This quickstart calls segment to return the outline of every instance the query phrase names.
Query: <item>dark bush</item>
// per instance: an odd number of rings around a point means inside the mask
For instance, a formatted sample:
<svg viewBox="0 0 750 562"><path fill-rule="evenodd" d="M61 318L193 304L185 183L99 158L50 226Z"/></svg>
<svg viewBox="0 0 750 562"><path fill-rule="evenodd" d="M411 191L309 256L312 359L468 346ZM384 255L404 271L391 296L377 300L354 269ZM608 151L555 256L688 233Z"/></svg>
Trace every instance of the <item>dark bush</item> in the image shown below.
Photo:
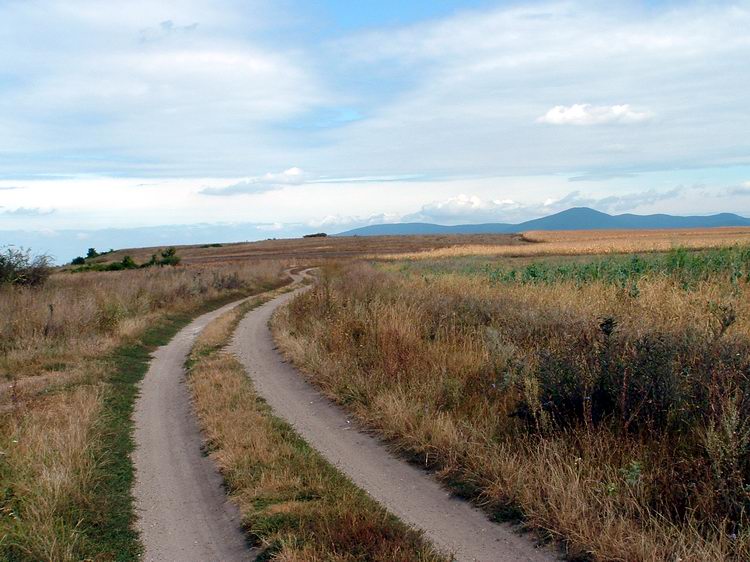
<svg viewBox="0 0 750 562"><path fill-rule="evenodd" d="M176 266L181 262L181 258L176 254L176 248L171 247L161 252L162 259L158 261L158 265L163 266Z"/></svg>
<svg viewBox="0 0 750 562"><path fill-rule="evenodd" d="M0 284L7 284L31 286L41 285L48 278L52 271L52 267L51 258L46 255L31 256L31 250L20 248L9 247L0 254Z"/></svg>
<svg viewBox="0 0 750 562"><path fill-rule="evenodd" d="M86 262L84 257L79 257L81 256L74 258L71 263L73 265L85 265Z"/></svg>

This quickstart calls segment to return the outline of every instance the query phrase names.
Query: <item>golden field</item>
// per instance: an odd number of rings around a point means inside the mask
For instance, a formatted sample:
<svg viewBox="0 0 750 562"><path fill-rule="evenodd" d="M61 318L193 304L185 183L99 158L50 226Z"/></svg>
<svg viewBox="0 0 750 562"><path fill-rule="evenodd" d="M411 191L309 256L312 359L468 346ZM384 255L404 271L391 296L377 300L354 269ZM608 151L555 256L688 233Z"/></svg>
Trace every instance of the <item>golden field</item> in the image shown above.
<svg viewBox="0 0 750 562"><path fill-rule="evenodd" d="M532 231L521 233L519 244L478 244L470 242L444 246L414 252L374 254L370 257L393 260L408 259L413 260L436 259L469 256L501 256L510 257L568 255L590 255L666 251L674 248L707 249L750 243L750 227L729 227L727 228L697 229L630 230L550 231Z"/></svg>

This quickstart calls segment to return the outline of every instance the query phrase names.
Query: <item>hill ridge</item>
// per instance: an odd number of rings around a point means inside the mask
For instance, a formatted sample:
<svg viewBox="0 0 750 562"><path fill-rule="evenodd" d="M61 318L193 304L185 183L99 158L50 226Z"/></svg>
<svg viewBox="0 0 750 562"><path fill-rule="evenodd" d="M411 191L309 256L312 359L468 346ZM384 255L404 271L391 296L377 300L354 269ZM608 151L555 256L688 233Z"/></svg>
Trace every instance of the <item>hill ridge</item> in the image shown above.
<svg viewBox="0 0 750 562"><path fill-rule="evenodd" d="M419 222L375 224L353 229L336 234L336 236L366 236L389 235L509 233L533 230L586 230L699 228L743 226L750 226L750 218L727 212L710 215L679 216L661 213L648 215L640 215L629 213L614 215L586 207L573 207L566 210L543 217L515 224L507 223L488 223L447 225Z"/></svg>

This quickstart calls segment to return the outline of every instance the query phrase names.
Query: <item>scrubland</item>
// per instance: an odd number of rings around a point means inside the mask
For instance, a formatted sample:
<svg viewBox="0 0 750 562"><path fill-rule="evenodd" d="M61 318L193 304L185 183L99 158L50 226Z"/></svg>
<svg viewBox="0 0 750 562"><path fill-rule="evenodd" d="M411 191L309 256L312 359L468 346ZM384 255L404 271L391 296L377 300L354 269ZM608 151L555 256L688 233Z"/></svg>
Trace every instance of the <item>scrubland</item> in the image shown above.
<svg viewBox="0 0 750 562"><path fill-rule="evenodd" d="M239 505L243 525L251 542L262 549L260 559L290 562L357 561L362 560L388 562L415 561L446 561L429 547L417 532L409 529L349 481L306 444L287 423L274 416L267 405L256 393L241 364L230 354L223 351L239 321L246 312L268 296L246 302L211 323L197 340L190 357L189 383L196 409L212 457L223 474L231 498Z"/></svg>
<svg viewBox="0 0 750 562"><path fill-rule="evenodd" d="M474 499L497 518L517 517L551 539L558 540L572 558L598 560L750 560L750 330L750 250L746 245L698 252L683 250L652 254L518 263L503 259L459 265L440 259L328 267L316 288L298 297L274 318L274 331L282 349L321 389L391 441L405 456L430 468L452 489Z"/></svg>
<svg viewBox="0 0 750 562"><path fill-rule="evenodd" d="M129 415L136 383L145 370L150 349L164 340L201 307L274 287L282 283L282 264L270 261L209 267L165 268L105 273L55 274L41 287L0 286L0 558L10 560L124 559L135 555L138 543L130 530L131 510L129 488L132 473L127 456L131 445Z"/></svg>

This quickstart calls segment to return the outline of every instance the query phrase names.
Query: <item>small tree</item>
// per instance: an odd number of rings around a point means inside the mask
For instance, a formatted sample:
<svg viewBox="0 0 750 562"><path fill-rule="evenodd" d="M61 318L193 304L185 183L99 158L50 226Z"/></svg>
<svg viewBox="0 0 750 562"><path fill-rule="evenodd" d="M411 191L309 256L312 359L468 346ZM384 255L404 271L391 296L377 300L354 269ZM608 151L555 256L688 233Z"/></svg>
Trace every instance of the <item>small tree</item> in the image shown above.
<svg viewBox="0 0 750 562"><path fill-rule="evenodd" d="M131 256L127 255L125 256L124 256L121 262L123 268L128 269L133 269L138 267L138 266L135 262Z"/></svg>
<svg viewBox="0 0 750 562"><path fill-rule="evenodd" d="M163 266L167 265L172 266L178 265L182 259L176 254L176 248L171 247L166 249L161 252L162 259L159 261L159 265Z"/></svg>
<svg viewBox="0 0 750 562"><path fill-rule="evenodd" d="M71 263L73 265L85 265L85 258L80 256L75 258L74 258Z"/></svg>
<svg viewBox="0 0 750 562"><path fill-rule="evenodd" d="M52 262L50 257L46 255L31 256L31 250L20 248L9 247L0 254L0 284L8 284L34 286L42 284L48 278L52 271Z"/></svg>
<svg viewBox="0 0 750 562"><path fill-rule="evenodd" d="M94 258L99 256L99 253L97 252L95 248L89 248L86 256L88 258Z"/></svg>

